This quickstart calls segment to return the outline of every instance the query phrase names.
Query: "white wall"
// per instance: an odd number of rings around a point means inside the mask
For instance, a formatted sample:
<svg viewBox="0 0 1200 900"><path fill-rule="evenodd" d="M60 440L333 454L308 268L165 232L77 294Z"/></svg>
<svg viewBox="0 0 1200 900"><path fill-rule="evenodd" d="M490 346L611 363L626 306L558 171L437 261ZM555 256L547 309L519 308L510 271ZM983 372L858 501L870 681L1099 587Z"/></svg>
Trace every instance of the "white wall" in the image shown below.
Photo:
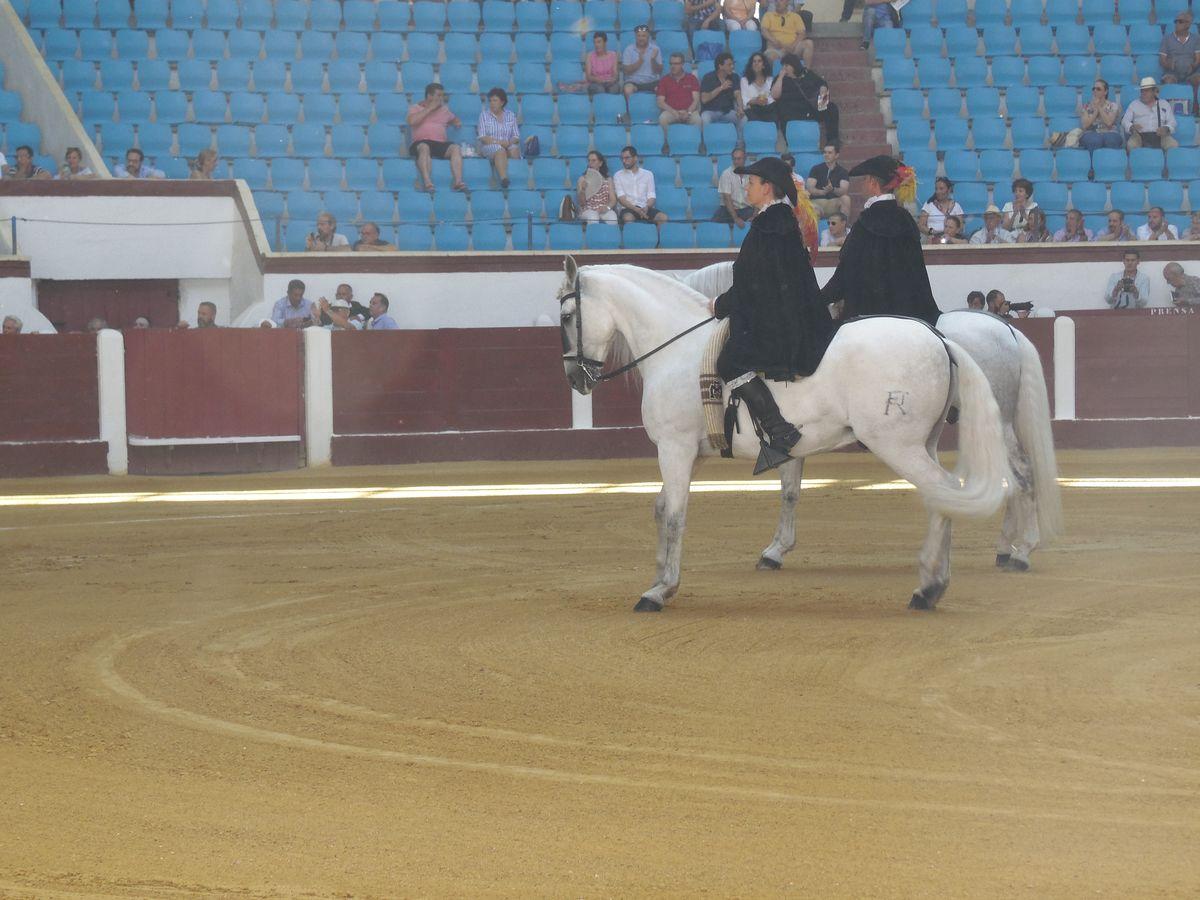
<svg viewBox="0 0 1200 900"><path fill-rule="evenodd" d="M215 303L217 307L217 325L228 326L232 320L229 279L181 279L180 285L179 317L186 321L195 326L199 303L206 301Z"/></svg>
<svg viewBox="0 0 1200 900"><path fill-rule="evenodd" d="M5 277L0 279L0 320L7 315L16 315L23 322L23 333L57 333L47 318L35 308L31 278Z"/></svg>

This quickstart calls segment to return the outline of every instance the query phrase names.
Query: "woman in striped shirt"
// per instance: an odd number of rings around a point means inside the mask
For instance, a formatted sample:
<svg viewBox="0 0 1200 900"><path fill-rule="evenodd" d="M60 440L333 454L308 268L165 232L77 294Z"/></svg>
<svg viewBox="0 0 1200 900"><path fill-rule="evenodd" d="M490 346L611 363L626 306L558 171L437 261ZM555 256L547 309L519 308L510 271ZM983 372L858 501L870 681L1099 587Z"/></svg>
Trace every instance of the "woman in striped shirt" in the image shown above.
<svg viewBox="0 0 1200 900"><path fill-rule="evenodd" d="M496 86L488 92L489 108L480 112L477 130L481 154L491 160L502 188L508 188L509 182L507 175L509 159L519 159L521 154L519 129L515 114L507 109L507 92Z"/></svg>

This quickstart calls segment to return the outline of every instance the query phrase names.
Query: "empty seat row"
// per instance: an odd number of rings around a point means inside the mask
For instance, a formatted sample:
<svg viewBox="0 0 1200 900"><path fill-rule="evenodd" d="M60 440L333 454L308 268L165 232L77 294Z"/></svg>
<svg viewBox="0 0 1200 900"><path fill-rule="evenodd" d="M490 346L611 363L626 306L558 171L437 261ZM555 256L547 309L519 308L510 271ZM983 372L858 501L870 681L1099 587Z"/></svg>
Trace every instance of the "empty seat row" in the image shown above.
<svg viewBox="0 0 1200 900"><path fill-rule="evenodd" d="M1164 26L1141 21L1130 25L1107 23L1093 27L1071 24L1056 27L1031 23L1016 27L999 24L987 25L979 29L965 25L953 26L945 30L931 26L915 27L909 32L894 28L877 32L875 38L875 54L878 59L903 57L924 58L946 55L953 57L980 55L991 56L1017 55L1028 57L1043 55L1078 55L1120 53L1144 54L1157 52L1164 33Z"/></svg>
<svg viewBox="0 0 1200 900"><path fill-rule="evenodd" d="M1115 14L1121 22L1133 23L1150 21L1153 17L1160 23L1170 20L1177 12L1188 7L1189 0L1085 0L1011 0L1007 4L1002 0L979 0L973 4L976 24L989 24L1003 22L1009 17L1014 24L1032 24L1045 20L1055 26L1080 22L1092 25L1112 22ZM967 0L913 0L903 9L905 27L935 23L943 27L967 22Z"/></svg>
<svg viewBox="0 0 1200 900"><path fill-rule="evenodd" d="M1113 84L1131 84L1143 77L1161 77L1161 69L1157 55L1148 55L1132 58L1125 56L1105 56L1098 61L1090 56L1070 57L1033 57L1028 60L1020 57L994 57L990 64L984 57L960 57L956 59L923 58L914 64L913 60L902 58L884 59L882 67L883 85L886 90L943 87L949 85L965 88L990 85L1004 87L1027 84L1041 87L1062 84L1083 87L1099 76Z"/></svg>
<svg viewBox="0 0 1200 900"><path fill-rule="evenodd" d="M991 115L1006 115L1010 118L1021 116L1076 116L1082 103L1088 101L1075 86L1052 85L1041 88L1030 86L1010 86L1002 94L999 88L982 86L964 89L954 88L934 88L927 91L912 89L899 89L891 93L890 102L893 118L964 116L972 118ZM1168 84L1160 87L1160 97L1167 100L1191 100L1190 85ZM1110 85L1108 97L1123 108L1127 105L1125 93L1130 101L1138 96L1136 86Z"/></svg>
<svg viewBox="0 0 1200 900"><path fill-rule="evenodd" d="M1024 150L1016 160L1008 151L995 150L978 152L965 150L947 152L943 160L944 173L953 181L981 181L1000 184L1018 176L1037 183L1053 180L1066 181L1085 181L1091 171L1093 181L1112 183L1130 179L1144 183L1168 178L1185 182L1200 179L1200 149L1180 147L1165 152L1148 148L1139 148L1129 151L1109 149L1101 149L1090 155L1081 150L1062 150L1056 155L1047 150Z"/></svg>
<svg viewBox="0 0 1200 900"><path fill-rule="evenodd" d="M897 137L901 148L924 149L934 146L940 151L960 150L969 146L976 150L997 150L1010 147L1019 150L1045 147L1052 132L1065 132L1077 126L1079 120L1074 116L1051 117L1049 124L1039 116L1024 116L1013 118L1010 125L1005 118L998 116L980 116L968 121L955 115L947 115L931 121L918 117L898 119L896 123ZM1177 117L1176 140L1185 147L1191 147L1196 141L1197 129L1196 118L1189 116Z"/></svg>

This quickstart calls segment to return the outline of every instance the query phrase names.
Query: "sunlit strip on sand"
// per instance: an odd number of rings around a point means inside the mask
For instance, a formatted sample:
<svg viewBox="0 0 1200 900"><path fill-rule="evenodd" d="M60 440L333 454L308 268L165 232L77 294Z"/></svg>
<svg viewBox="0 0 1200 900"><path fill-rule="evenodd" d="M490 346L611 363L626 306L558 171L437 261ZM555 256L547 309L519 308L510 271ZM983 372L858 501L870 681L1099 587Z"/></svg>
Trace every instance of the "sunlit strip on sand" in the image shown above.
<svg viewBox="0 0 1200 900"><path fill-rule="evenodd" d="M656 494L661 488L661 482L630 482L626 483L575 483L339 488L317 488L228 491L130 492L0 496L0 507L99 505L161 503L250 503L451 499L547 497L617 494ZM1068 488L1153 489L1200 488L1200 478L1062 478L1059 483ZM780 484L772 479L695 481L690 488L695 493L730 493L777 492ZM867 491L913 490L912 485L903 480L869 483L854 480L813 478L803 481L803 489L816 489L842 484Z"/></svg>

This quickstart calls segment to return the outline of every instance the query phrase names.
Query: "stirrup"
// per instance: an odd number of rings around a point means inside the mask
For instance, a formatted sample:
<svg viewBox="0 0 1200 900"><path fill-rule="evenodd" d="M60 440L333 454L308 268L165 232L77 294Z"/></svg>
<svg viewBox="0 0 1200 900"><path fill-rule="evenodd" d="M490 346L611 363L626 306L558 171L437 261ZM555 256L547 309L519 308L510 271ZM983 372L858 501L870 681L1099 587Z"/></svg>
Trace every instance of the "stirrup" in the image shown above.
<svg viewBox="0 0 1200 900"><path fill-rule="evenodd" d="M752 474L756 476L764 472L779 467L793 458L787 453L779 450L766 441L760 441L760 451Z"/></svg>

